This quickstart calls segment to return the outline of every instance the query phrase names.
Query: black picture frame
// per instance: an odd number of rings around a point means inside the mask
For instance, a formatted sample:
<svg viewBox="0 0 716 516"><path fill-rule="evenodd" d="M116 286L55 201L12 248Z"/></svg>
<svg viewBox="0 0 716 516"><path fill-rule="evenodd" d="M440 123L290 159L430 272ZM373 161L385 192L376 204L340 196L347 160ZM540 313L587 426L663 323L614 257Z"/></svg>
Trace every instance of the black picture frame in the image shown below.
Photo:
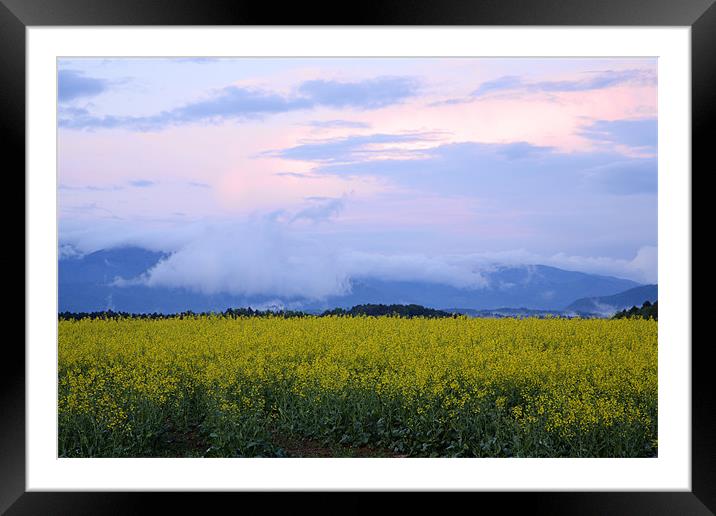
<svg viewBox="0 0 716 516"><path fill-rule="evenodd" d="M14 178L20 183L15 187L25 191L24 175L25 159L25 74L26 26L199 25L520 25L691 26L692 114L692 169L706 169L711 142L708 129L716 120L716 8L713 0L471 0L392 0L366 1L354 5L335 2L330 5L287 3L279 8L267 3L232 1L181 0L0 0L0 126L5 150L4 168L6 179ZM688 492L584 492L479 493L480 504L489 499L511 508L522 504L532 512L551 514L713 514L716 509L716 404L707 341L694 341L692 348L692 490ZM150 509L149 499L157 497L166 511L173 504L180 504L184 510L206 508L206 493L190 497L184 493L42 493L25 491L25 352L18 339L6 338L4 344L0 386L0 511L10 515L31 514L72 514L139 513ZM667 345L687 346L689 342L671 342ZM331 503L321 494L321 505ZM16 213L6 220L16 221Z"/></svg>

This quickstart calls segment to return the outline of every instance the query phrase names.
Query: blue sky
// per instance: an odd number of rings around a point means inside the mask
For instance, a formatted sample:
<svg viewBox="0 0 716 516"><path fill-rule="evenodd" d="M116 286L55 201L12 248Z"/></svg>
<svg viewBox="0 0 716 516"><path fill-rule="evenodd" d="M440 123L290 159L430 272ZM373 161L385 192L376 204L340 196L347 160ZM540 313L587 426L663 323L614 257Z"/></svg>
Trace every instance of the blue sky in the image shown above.
<svg viewBox="0 0 716 516"><path fill-rule="evenodd" d="M657 276L657 80L655 59L394 59L189 58L185 59L76 59L59 61L58 80L60 241L62 248L85 252L116 245L138 245L175 253L148 281L207 290L205 285L242 285L252 273L304 286L304 277L318 285L315 296L327 295L341 280L381 263L445 279L446 271L471 271L497 263L540 263L652 282ZM197 274L199 262L211 270ZM413 264L429 263L423 272ZM316 278L323 273L336 281Z"/></svg>

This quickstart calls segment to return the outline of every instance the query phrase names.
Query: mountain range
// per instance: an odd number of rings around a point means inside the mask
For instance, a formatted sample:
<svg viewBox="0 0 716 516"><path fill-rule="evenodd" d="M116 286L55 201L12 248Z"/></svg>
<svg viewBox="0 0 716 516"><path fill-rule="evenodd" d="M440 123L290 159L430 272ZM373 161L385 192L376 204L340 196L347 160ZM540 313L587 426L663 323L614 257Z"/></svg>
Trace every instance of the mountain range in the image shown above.
<svg viewBox="0 0 716 516"><path fill-rule="evenodd" d="M636 287L613 295L581 298L570 304L566 309L572 311L605 314L611 314L617 311L634 306L641 307L645 301L654 302L658 300L658 286L654 284Z"/></svg>
<svg viewBox="0 0 716 516"><path fill-rule="evenodd" d="M387 281L366 276L352 278L350 293L318 300L299 298L279 298L270 295L248 296L227 294L205 294L183 288L151 287L135 283L119 286L114 280L137 278L169 254L133 247L102 250L83 255L61 257L58 264L59 288L59 311L84 312L108 310L142 313L172 313L186 311L223 311L230 307L249 307L263 309L288 309L316 312L334 308L348 308L361 304L417 304L431 308L473 311L510 307L543 311L572 311L603 314L606 306L615 306L615 311L648 292L649 296L632 304L638 304L655 296L656 285L643 286L631 280L559 269L543 265L495 266L485 271L487 287L471 289L421 281Z"/></svg>

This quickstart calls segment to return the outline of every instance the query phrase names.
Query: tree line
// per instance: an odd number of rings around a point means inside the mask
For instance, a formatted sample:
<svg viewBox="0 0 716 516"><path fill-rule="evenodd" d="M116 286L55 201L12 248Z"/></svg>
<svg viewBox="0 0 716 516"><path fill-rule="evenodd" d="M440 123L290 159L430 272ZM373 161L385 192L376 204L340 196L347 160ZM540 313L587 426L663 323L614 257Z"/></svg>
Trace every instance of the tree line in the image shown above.
<svg viewBox="0 0 716 516"><path fill-rule="evenodd" d="M251 317L276 317L291 318L313 316L344 316L349 317L372 316L389 316L409 318L417 317L438 318L457 317L457 314L429 308L414 304L404 305L363 304L354 306L349 309L338 308L325 311L319 314L313 314L301 311L289 310L257 310L250 308L229 308L222 312L199 312L187 311L169 314L156 312L150 313L133 313L113 310L86 312L77 312L63 311L58 314L59 320L101 319L105 320L130 318L141 319L174 319L194 318L202 316L215 316L228 318Z"/></svg>
<svg viewBox="0 0 716 516"><path fill-rule="evenodd" d="M653 305L650 301L645 301L640 308L633 306L629 309L625 309L616 313L613 317L614 319L629 318L637 317L638 318L651 319L658 320L658 301L654 301Z"/></svg>

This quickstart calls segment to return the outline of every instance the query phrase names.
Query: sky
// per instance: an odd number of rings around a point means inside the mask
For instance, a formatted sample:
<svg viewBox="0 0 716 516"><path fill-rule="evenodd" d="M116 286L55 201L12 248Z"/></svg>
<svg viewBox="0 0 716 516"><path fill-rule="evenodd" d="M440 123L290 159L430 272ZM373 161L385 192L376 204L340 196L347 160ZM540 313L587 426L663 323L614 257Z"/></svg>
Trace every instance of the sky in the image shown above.
<svg viewBox="0 0 716 516"><path fill-rule="evenodd" d="M205 292L296 294L319 298L344 290L347 279L359 275L421 280L478 288L482 271L497 264L542 264L648 282L657 280L657 59L417 58L115 58L63 59L58 62L58 211L60 256L130 245L173 254L138 280L148 285L181 286Z"/></svg>

